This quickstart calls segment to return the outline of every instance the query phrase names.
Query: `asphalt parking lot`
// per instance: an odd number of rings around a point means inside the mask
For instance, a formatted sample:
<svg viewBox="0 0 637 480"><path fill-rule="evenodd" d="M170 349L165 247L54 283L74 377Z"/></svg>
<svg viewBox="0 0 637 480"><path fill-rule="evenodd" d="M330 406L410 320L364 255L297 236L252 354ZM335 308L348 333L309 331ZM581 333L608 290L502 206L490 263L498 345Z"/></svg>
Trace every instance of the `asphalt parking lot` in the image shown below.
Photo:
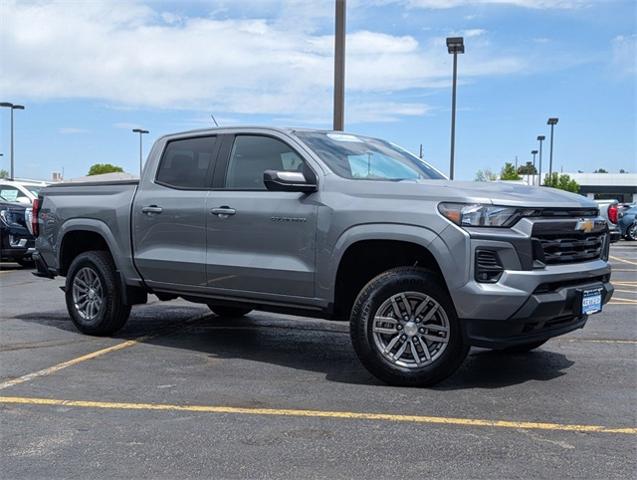
<svg viewBox="0 0 637 480"><path fill-rule="evenodd" d="M622 241L611 248L615 297L602 313L591 317L585 329L552 340L534 353L513 356L475 348L460 371L434 389L391 388L377 382L359 363L350 344L347 324L255 312L239 322L213 316L207 308L181 301L161 302L135 307L126 328L115 338L98 338L79 335L68 318L60 289L61 279L50 281L33 277L30 271L5 263L0 271L1 301L0 360L1 478L353 478L428 478L636 478L637 467L637 244Z"/></svg>

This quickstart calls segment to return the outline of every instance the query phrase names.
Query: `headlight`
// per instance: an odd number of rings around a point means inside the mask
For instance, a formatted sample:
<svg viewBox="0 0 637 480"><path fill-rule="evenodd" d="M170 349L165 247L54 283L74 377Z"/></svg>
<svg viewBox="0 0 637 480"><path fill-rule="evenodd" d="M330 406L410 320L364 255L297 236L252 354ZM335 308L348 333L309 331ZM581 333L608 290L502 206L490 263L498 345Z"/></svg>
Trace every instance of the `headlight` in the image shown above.
<svg viewBox="0 0 637 480"><path fill-rule="evenodd" d="M17 221L16 217L11 211L7 210L0 210L0 220L5 224L8 226L17 223Z"/></svg>
<svg viewBox="0 0 637 480"><path fill-rule="evenodd" d="M439 212L450 221L461 227L508 227L512 225L522 216L524 216L527 209L520 209L513 207L479 204L441 203L438 207Z"/></svg>

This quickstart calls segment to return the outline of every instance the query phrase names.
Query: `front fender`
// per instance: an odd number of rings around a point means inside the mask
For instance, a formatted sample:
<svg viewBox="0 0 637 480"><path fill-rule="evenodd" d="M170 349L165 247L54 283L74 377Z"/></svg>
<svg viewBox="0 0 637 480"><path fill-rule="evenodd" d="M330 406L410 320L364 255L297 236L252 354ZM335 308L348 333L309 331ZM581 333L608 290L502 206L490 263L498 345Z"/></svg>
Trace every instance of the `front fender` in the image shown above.
<svg viewBox="0 0 637 480"><path fill-rule="evenodd" d="M436 260L448 287L464 283L470 268L468 260L469 245L465 237L455 229L451 231L452 235L439 235L431 229L421 226L405 224L379 223L355 225L341 233L332 248L324 249L325 258L319 260L319 265L326 265L325 269L319 269L317 279L318 298L328 298L330 303L334 301L336 280L339 266L342 258L349 247L357 242L367 240L384 240L408 242L421 246L429 251ZM441 234L447 231L448 226Z"/></svg>

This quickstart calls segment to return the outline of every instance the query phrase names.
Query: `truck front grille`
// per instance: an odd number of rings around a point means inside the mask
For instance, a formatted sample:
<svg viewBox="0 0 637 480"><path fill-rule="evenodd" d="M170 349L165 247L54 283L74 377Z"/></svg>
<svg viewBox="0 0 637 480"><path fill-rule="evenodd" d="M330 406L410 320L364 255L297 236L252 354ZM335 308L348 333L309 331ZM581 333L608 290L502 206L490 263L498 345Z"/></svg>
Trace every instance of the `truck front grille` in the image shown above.
<svg viewBox="0 0 637 480"><path fill-rule="evenodd" d="M540 244L541 248L535 250L536 256L544 256L536 259L546 264L561 264L582 262L602 258L607 247L607 228L605 224L595 222L593 231L587 232L576 230L577 219L574 219L570 222L543 222L535 225L533 231L533 239Z"/></svg>

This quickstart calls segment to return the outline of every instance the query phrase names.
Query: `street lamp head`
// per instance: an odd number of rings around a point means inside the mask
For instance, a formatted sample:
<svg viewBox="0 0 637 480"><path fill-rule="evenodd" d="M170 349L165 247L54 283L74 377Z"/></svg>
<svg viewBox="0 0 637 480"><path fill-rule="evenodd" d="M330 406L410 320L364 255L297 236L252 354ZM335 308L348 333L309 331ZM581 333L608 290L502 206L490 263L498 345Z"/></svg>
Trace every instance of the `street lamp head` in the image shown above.
<svg viewBox="0 0 637 480"><path fill-rule="evenodd" d="M544 141L546 137L543 135L539 135L537 138L537 140L541 142L542 141Z"/></svg>
<svg viewBox="0 0 637 480"><path fill-rule="evenodd" d="M11 108L15 110L17 109L18 110L23 110L26 108L22 105L20 105L14 104Z"/></svg>
<svg viewBox="0 0 637 480"><path fill-rule="evenodd" d="M446 44L448 49L448 53L453 54L461 54L465 52L464 42L463 37L447 37L446 40Z"/></svg>
<svg viewBox="0 0 637 480"><path fill-rule="evenodd" d="M136 128L131 130L133 131L131 132L142 134L146 134L150 132L147 130Z"/></svg>
<svg viewBox="0 0 637 480"><path fill-rule="evenodd" d="M550 125L556 125L558 123L559 119L555 117L552 117L548 119L547 124Z"/></svg>
<svg viewBox="0 0 637 480"><path fill-rule="evenodd" d="M12 108L13 106L13 104L9 102L0 102L0 107L5 107Z"/></svg>
<svg viewBox="0 0 637 480"><path fill-rule="evenodd" d="M538 150L533 150L530 152L534 155L536 155L538 152Z"/></svg>

